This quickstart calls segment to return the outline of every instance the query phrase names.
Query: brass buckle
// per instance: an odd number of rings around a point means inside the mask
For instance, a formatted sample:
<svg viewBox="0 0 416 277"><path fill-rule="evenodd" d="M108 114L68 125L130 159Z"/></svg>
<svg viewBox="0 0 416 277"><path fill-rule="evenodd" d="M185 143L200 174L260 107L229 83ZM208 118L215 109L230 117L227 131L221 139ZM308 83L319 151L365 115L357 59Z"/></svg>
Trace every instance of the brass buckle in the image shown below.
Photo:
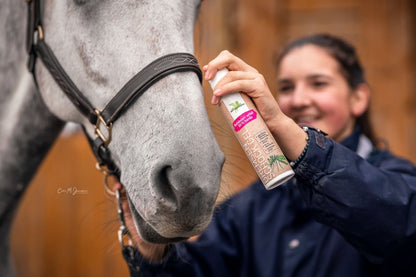
<svg viewBox="0 0 416 277"><path fill-rule="evenodd" d="M104 146L107 147L111 141L112 137L112 124L111 122L108 126L105 121L101 115L101 111L100 111L97 109L95 109L95 113L97 114L97 120L95 126L94 125L95 133L96 137L100 137L103 142L104 142ZM103 124L107 131L107 137L104 135L100 129L100 125Z"/></svg>
<svg viewBox="0 0 416 277"><path fill-rule="evenodd" d="M38 25L37 29L38 35L39 40L43 40L44 38L43 29L41 25Z"/></svg>
<svg viewBox="0 0 416 277"><path fill-rule="evenodd" d="M37 45L39 41L40 41L44 40L44 36L43 29L41 25L38 25L36 29L34 30L33 37L33 45Z"/></svg>

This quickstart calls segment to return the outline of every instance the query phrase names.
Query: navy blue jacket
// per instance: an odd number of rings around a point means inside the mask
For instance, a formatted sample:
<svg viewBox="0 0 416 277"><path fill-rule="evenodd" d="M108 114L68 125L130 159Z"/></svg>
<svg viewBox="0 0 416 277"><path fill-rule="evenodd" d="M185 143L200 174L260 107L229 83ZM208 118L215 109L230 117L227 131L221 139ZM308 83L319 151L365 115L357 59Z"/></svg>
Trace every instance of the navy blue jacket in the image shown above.
<svg viewBox="0 0 416 277"><path fill-rule="evenodd" d="M137 261L140 265L143 276L304 276L308 277L331 276L416 276L416 167L404 159L397 158L387 151L374 150L364 159L355 153L361 136L357 129L354 134L345 140L341 145L313 131L309 131L310 143L307 153L295 170L295 178L285 184L270 191L266 191L261 182L256 183L222 204L218 208L210 225L196 242L186 242L175 245L160 263L149 263L137 255Z"/></svg>

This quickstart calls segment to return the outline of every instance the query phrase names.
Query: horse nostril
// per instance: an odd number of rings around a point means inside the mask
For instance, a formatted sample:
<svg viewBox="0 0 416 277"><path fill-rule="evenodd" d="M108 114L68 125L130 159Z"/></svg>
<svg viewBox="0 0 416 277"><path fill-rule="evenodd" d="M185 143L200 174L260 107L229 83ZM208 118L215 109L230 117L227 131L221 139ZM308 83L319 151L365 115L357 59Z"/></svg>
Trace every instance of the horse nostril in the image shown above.
<svg viewBox="0 0 416 277"><path fill-rule="evenodd" d="M169 175L172 170L172 166L165 166L158 170L154 176L153 185L153 189L155 192L157 201L159 202L162 207L165 207L172 211L176 211L178 207L178 200L176 194L176 190L172 183L169 180Z"/></svg>

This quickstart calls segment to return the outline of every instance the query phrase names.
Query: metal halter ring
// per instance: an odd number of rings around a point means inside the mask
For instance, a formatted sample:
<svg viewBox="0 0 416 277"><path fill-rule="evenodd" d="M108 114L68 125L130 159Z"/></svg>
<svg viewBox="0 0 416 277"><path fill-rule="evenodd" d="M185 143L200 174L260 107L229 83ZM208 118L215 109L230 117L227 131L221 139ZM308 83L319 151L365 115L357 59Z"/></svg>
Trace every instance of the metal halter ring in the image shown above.
<svg viewBox="0 0 416 277"><path fill-rule="evenodd" d="M115 175L111 174L97 162L96 165L96 169L103 173L104 175L104 187L107 193L112 196L116 196L115 190L114 192L109 186L108 181L108 177L112 175L114 176Z"/></svg>

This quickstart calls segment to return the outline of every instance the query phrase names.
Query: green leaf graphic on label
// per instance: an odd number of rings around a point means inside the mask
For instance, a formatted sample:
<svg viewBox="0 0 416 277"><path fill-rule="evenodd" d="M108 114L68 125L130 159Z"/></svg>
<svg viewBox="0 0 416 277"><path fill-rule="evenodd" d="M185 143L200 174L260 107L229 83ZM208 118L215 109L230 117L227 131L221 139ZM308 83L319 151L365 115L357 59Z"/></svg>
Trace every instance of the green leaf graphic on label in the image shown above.
<svg viewBox="0 0 416 277"><path fill-rule="evenodd" d="M276 167L277 168L283 168L282 164L283 164L287 165L288 163L284 155L273 155L268 158L269 165L272 169L275 165Z"/></svg>
<svg viewBox="0 0 416 277"><path fill-rule="evenodd" d="M232 113L233 112L237 112L240 107L245 105L244 103L240 103L238 100L233 103L231 103L228 105L232 107L232 108L230 112Z"/></svg>

